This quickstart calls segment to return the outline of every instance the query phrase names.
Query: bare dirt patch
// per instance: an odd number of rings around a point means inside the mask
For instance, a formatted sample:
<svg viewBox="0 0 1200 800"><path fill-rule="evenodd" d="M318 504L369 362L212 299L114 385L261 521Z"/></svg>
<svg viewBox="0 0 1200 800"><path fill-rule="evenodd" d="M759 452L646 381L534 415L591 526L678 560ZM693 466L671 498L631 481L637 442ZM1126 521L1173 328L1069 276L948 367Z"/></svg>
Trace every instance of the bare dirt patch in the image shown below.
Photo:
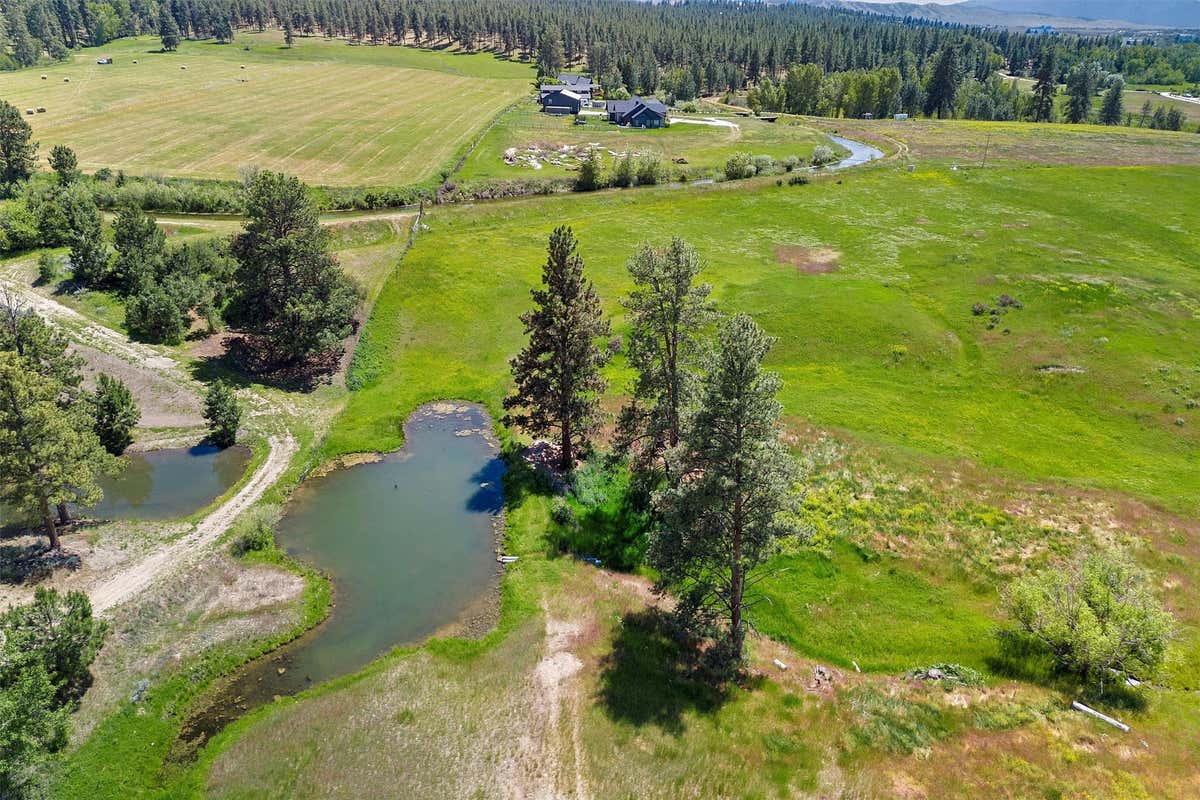
<svg viewBox="0 0 1200 800"><path fill-rule="evenodd" d="M199 400L195 392L179 382L168 379L159 372L145 369L124 359L85 344L74 343L71 348L85 360L84 372L90 385L102 373L118 379L127 385L137 401L141 411L140 426L146 428L174 428L193 427L203 425Z"/></svg>
<svg viewBox="0 0 1200 800"><path fill-rule="evenodd" d="M840 252L832 248L824 247L810 247L791 245L776 245L775 254L777 263L789 265L795 268L798 273L813 275L830 273L836 270L840 259Z"/></svg>

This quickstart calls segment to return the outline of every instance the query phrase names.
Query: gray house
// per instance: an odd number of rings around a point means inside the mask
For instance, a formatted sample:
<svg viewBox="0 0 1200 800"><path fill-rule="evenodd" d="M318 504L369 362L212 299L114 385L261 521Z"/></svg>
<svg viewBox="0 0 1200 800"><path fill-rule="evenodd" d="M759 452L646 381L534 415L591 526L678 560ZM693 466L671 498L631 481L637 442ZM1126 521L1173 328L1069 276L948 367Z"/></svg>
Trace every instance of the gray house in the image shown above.
<svg viewBox="0 0 1200 800"><path fill-rule="evenodd" d="M624 126L644 128L661 128L667 126L668 111L665 105L657 100L651 99L645 99L635 96L628 100L612 100L606 101L606 112L608 121Z"/></svg>
<svg viewBox="0 0 1200 800"><path fill-rule="evenodd" d="M578 114L586 99L584 96L563 85L544 85L540 87L539 100L544 113L563 115L570 114Z"/></svg>

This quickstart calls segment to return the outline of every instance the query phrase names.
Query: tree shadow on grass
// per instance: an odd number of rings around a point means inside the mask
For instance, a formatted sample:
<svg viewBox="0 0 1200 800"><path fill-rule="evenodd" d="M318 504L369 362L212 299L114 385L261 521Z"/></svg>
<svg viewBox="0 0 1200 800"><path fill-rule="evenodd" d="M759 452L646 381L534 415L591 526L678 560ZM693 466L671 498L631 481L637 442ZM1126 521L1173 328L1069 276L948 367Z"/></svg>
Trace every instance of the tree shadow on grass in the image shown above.
<svg viewBox="0 0 1200 800"><path fill-rule="evenodd" d="M599 700L610 720L641 726L653 725L677 737L684 732L683 716L689 712L710 714L718 710L729 698L729 688L704 679L698 668L698 656L695 648L678 640L668 615L657 608L626 613L614 638L612 651L603 660Z"/></svg>
<svg viewBox="0 0 1200 800"><path fill-rule="evenodd" d="M286 391L311 392L322 384L331 382L337 373L343 353L340 347L301 363L280 365L253 336L241 335L230 339L224 351L219 354L197 358L191 372L196 379L206 383L221 379L239 388L255 384Z"/></svg>
<svg viewBox="0 0 1200 800"><path fill-rule="evenodd" d="M1085 683L1075 674L1057 667L1051 653L1039 643L1011 630L1000 631L997 653L985 660L989 669L998 676L1034 684L1050 689L1089 705L1104 707L1110 710L1124 710L1139 712L1147 708L1148 702L1145 693L1125 684L1122 677L1114 674L1102 684L1098 681Z"/></svg>
<svg viewBox="0 0 1200 800"><path fill-rule="evenodd" d="M50 577L55 569L64 568L73 571L81 567L81 558L75 553L52 550L45 541L29 544L8 544L0 545L0 584L17 585L38 583Z"/></svg>

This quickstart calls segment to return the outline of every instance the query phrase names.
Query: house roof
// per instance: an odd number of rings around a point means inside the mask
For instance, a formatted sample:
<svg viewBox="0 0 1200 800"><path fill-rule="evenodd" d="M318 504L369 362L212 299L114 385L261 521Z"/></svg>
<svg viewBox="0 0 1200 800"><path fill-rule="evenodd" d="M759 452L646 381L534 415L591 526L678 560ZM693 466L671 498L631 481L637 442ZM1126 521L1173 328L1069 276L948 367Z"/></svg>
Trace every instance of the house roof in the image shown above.
<svg viewBox="0 0 1200 800"><path fill-rule="evenodd" d="M646 99L635 96L628 100L614 100L606 101L606 111L611 114L615 114L620 118L632 118L646 111L665 118L668 112L666 106L658 100L652 99Z"/></svg>
<svg viewBox="0 0 1200 800"><path fill-rule="evenodd" d="M557 75L557 79L563 84L574 87L588 88L593 85L591 78L587 76L569 73Z"/></svg>
<svg viewBox="0 0 1200 800"><path fill-rule="evenodd" d="M548 95L558 94L576 100L583 100L584 96L564 86L543 86L541 89L541 96L544 100Z"/></svg>

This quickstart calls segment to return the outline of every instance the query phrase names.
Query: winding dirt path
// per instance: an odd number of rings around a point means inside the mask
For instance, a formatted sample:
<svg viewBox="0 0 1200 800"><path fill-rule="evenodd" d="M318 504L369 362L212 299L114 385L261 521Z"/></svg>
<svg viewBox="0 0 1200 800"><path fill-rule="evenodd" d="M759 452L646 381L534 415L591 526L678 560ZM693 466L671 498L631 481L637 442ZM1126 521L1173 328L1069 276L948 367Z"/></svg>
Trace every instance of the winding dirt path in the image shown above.
<svg viewBox="0 0 1200 800"><path fill-rule="evenodd" d="M287 467L297 449L297 443L289 433L281 436L273 436L268 440L270 451L265 461L246 484L234 495L200 522L193 531L169 543L90 590L89 594L95 613L103 613L122 603L161 579L196 562L204 553L230 526L237 517L260 499L268 488L277 481Z"/></svg>

